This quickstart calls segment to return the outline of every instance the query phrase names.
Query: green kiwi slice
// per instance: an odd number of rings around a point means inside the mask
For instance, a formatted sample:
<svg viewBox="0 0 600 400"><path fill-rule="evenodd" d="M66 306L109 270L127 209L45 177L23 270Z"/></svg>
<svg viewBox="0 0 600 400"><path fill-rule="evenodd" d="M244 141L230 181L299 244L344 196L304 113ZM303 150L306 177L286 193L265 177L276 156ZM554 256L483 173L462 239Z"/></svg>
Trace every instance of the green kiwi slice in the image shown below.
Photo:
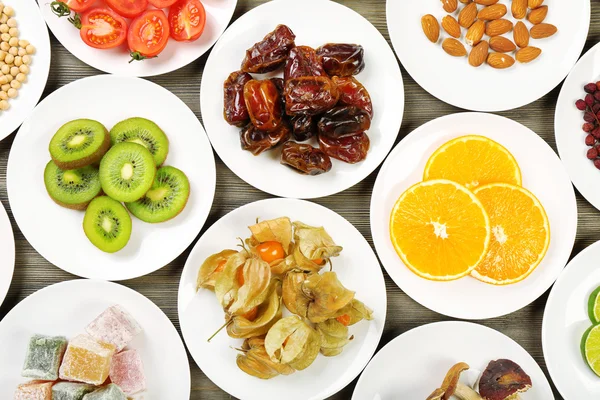
<svg viewBox="0 0 600 400"><path fill-rule="evenodd" d="M156 167L152 156L146 147L133 142L123 142L115 145L108 151L101 161L99 172L103 191L109 196L117 201L128 202L132 202L142 198L151 187L153 183L156 172Z"/></svg>
<svg viewBox="0 0 600 400"><path fill-rule="evenodd" d="M78 119L66 123L57 131L51 140L49 146L49 151L53 160L58 167L64 170L70 170L84 167L102 160L101 159L110 147L110 135L107 129L100 123L96 121L88 119Z"/></svg>
<svg viewBox="0 0 600 400"><path fill-rule="evenodd" d="M106 196L100 196L91 201L85 213L83 224L84 231L91 243L101 250L108 253L113 253L120 250L125 247L130 238L132 229L132 223L131 218L127 210L121 203Z"/></svg>
<svg viewBox="0 0 600 400"><path fill-rule="evenodd" d="M160 127L155 123L147 119L139 117L135 117L127 119L116 124L110 131L111 142L113 145L122 142L132 142L140 144L144 146L149 150L153 157L157 166L162 165L166 159L169 148L169 142L167 137Z"/></svg>
<svg viewBox="0 0 600 400"><path fill-rule="evenodd" d="M44 181L46 189L50 197L58 204L69 209L84 210L92 199L99 195L102 190L100 181L98 168L92 166L88 166L73 170L62 170L51 160L46 166L44 172Z"/></svg>
<svg viewBox="0 0 600 400"><path fill-rule="evenodd" d="M170 166L166 166L158 169L154 182L150 190L140 199L134 202L126 203L127 207L133 215L145 222L154 223L164 222L175 217L185 208L190 192L190 187L188 177L180 170Z"/></svg>

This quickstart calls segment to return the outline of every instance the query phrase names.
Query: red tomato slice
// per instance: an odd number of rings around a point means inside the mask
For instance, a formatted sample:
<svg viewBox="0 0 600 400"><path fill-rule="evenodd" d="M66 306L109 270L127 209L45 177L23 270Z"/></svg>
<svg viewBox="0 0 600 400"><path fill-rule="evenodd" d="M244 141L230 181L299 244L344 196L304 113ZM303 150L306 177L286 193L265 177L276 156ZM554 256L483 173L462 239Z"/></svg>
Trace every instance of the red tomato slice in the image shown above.
<svg viewBox="0 0 600 400"><path fill-rule="evenodd" d="M62 0L62 2L66 4L72 12L73 11L79 13L84 11L88 9L94 4L96 0Z"/></svg>
<svg viewBox="0 0 600 400"><path fill-rule="evenodd" d="M128 18L134 18L144 12L148 6L148 0L106 0L107 5L112 9L122 16Z"/></svg>
<svg viewBox="0 0 600 400"><path fill-rule="evenodd" d="M181 0L173 6L172 6L169 12L169 22L171 29L171 37L178 41L194 41L198 39L203 32L205 26L206 18L205 10L200 0Z"/></svg>
<svg viewBox="0 0 600 400"><path fill-rule="evenodd" d="M138 59L137 53L142 56L141 59L153 57L159 54L166 47L169 37L169 27L167 17L162 10L147 10L131 22L127 37L129 47L132 52L133 59Z"/></svg>
<svg viewBox="0 0 600 400"><path fill-rule="evenodd" d="M166 8L171 6L179 0L149 0L149 3L155 7L158 8Z"/></svg>
<svg viewBox="0 0 600 400"><path fill-rule="evenodd" d="M127 23L125 19L110 9L104 8L95 8L84 13L81 17L81 24L80 35L82 39L88 46L101 49L109 49L120 45L125 41L127 33Z"/></svg>

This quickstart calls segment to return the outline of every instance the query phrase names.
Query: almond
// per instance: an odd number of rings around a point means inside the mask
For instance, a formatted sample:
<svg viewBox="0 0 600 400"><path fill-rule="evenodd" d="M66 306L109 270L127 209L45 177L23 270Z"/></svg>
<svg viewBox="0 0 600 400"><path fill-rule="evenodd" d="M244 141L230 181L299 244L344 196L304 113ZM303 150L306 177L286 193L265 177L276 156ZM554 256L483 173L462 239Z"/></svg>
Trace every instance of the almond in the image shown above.
<svg viewBox="0 0 600 400"><path fill-rule="evenodd" d="M473 46L477 45L482 39L485 32L485 22L481 20L477 20L468 30L465 37L465 40L468 45Z"/></svg>
<svg viewBox="0 0 600 400"><path fill-rule="evenodd" d="M516 52L515 56L516 60L520 62L521 63L527 63L532 61L538 57L542 52L542 50L536 47L531 46L520 49Z"/></svg>
<svg viewBox="0 0 600 400"><path fill-rule="evenodd" d="M492 67L498 69L503 69L511 67L515 62L514 58L506 54L493 52L488 55L487 59L487 63Z"/></svg>
<svg viewBox="0 0 600 400"><path fill-rule="evenodd" d="M423 16L421 20L422 28L426 36L431 42L435 43L439 40L440 31L439 24L436 18L433 15L430 14Z"/></svg>
<svg viewBox="0 0 600 400"><path fill-rule="evenodd" d="M497 20L491 21L486 25L486 34L491 37L498 36L504 34L508 32L513 28L513 24L511 21L504 19Z"/></svg>
<svg viewBox="0 0 600 400"><path fill-rule="evenodd" d="M517 19L521 19L525 18L527 12L528 4L528 0L513 0L512 2L511 9L513 17Z"/></svg>
<svg viewBox="0 0 600 400"><path fill-rule="evenodd" d="M477 5L474 3L470 3L459 12L458 21L461 26L465 28L469 28L475 21L477 17Z"/></svg>
<svg viewBox="0 0 600 400"><path fill-rule="evenodd" d="M500 0L475 0L475 3L482 5L488 6L491 5L495 4Z"/></svg>
<svg viewBox="0 0 600 400"><path fill-rule="evenodd" d="M536 39L540 39L549 37L553 35L557 32L557 28L553 24L541 23L533 26L530 30L530 34L532 38Z"/></svg>
<svg viewBox="0 0 600 400"><path fill-rule="evenodd" d="M461 35L461 28L459 24L456 19L452 16L451 15L447 15L442 19L441 23L442 27L446 32L449 35L455 38L459 38Z"/></svg>
<svg viewBox="0 0 600 400"><path fill-rule="evenodd" d="M503 4L493 4L495 5L488 6L484 8L478 13L477 18L481 20L496 20L502 18L507 12L507 7Z"/></svg>
<svg viewBox="0 0 600 400"><path fill-rule="evenodd" d="M529 43L530 36L529 31L524 23L518 20L514 27L513 36L515 44L521 48L527 47Z"/></svg>
<svg viewBox="0 0 600 400"><path fill-rule="evenodd" d="M465 56L467 53L465 48L463 44L459 41L453 38L446 38L442 44L443 49L451 56L460 57Z"/></svg>
<svg viewBox="0 0 600 400"><path fill-rule="evenodd" d="M441 0L444 10L449 13L453 13L457 9L458 5L458 1L456 0Z"/></svg>
<svg viewBox="0 0 600 400"><path fill-rule="evenodd" d="M467 4L473 1L471 0L459 0L460 2L464 4Z"/></svg>
<svg viewBox="0 0 600 400"><path fill-rule="evenodd" d="M544 0L528 0L528 6L530 9L534 9L542 5L542 4Z"/></svg>
<svg viewBox="0 0 600 400"><path fill-rule="evenodd" d="M486 61L488 54L489 46L486 41L481 41L470 52L468 60L470 65L474 67L478 67L482 65Z"/></svg>
<svg viewBox="0 0 600 400"><path fill-rule="evenodd" d="M548 6L541 6L537 8L530 11L529 15L527 17L528 21L535 25L542 23L546 17L548 12Z"/></svg>
<svg viewBox="0 0 600 400"><path fill-rule="evenodd" d="M500 36L497 36L490 38L489 47L494 51L502 53L512 52L512 51L516 50L516 45L510 40L504 37Z"/></svg>

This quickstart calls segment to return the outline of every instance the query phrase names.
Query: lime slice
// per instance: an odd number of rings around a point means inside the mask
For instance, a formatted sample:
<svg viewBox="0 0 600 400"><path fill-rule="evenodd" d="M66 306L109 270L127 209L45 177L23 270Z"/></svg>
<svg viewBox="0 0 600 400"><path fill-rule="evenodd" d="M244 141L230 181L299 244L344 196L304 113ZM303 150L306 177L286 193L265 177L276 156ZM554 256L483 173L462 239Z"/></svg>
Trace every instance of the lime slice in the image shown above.
<svg viewBox="0 0 600 400"><path fill-rule="evenodd" d="M588 365L596 375L600 376L600 325L594 325L587 330L582 337L581 346L582 353L585 360Z"/></svg>
<svg viewBox="0 0 600 400"><path fill-rule="evenodd" d="M595 324L600 323L600 287L597 287L592 293L589 298L588 303L588 312L590 320Z"/></svg>

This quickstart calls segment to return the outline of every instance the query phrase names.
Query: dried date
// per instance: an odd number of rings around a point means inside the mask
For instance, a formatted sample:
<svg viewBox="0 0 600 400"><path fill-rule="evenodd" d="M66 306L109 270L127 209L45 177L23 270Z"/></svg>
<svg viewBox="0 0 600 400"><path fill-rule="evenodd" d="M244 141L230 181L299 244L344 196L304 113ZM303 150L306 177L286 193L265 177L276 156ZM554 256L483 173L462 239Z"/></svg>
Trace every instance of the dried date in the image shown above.
<svg viewBox="0 0 600 400"><path fill-rule="evenodd" d="M316 124L316 120L314 117L306 115L291 117L292 135L296 141L304 141L309 139L315 135L317 130Z"/></svg>
<svg viewBox="0 0 600 400"><path fill-rule="evenodd" d="M250 74L241 71L237 71L230 74L226 81L224 83L224 118L230 125L239 126L243 126L247 124L249 120L249 116L244 97L244 84L253 79Z"/></svg>
<svg viewBox="0 0 600 400"><path fill-rule="evenodd" d="M284 142L281 159L281 164L289 166L303 173L310 175L318 175L329 171L333 167L329 156L319 149L307 144L296 143L292 141L289 141L285 143Z"/></svg>
<svg viewBox="0 0 600 400"><path fill-rule="evenodd" d="M291 29L285 25L278 25L275 30L267 34L262 41L258 42L246 51L246 55L242 63L241 69L245 72L258 73L264 73L274 71L284 65L289 52L295 45L295 36Z"/></svg>
<svg viewBox="0 0 600 400"><path fill-rule="evenodd" d="M244 87L244 97L246 106L252 123L256 128L267 132L276 130L282 125L282 105L277 87L270 79L265 80L251 80L246 83Z"/></svg>
<svg viewBox="0 0 600 400"><path fill-rule="evenodd" d="M280 128L271 132L267 132L259 130L252 124L249 124L240 131L240 141L242 149L249 151L256 156L267 150L269 150L284 142L290 138L290 130L286 124L282 124Z"/></svg>
<svg viewBox="0 0 600 400"><path fill-rule="evenodd" d="M319 145L321 150L326 154L332 157L351 164L359 162L366 158L370 145L370 141L368 135L363 132L356 135L335 139L327 137L323 135L319 135Z"/></svg>
<svg viewBox="0 0 600 400"><path fill-rule="evenodd" d="M284 81L282 78L274 77L275 78L270 78L270 79L275 85L279 94L280 99L281 103L281 108L284 112L285 110L285 99L284 90L285 84L284 86ZM283 116L285 119L285 114Z"/></svg>
<svg viewBox="0 0 600 400"><path fill-rule="evenodd" d="M340 138L355 135L369 129L371 120L366 111L354 106L340 106L329 110L322 115L318 123L318 134L333 138Z"/></svg>
<svg viewBox="0 0 600 400"><path fill-rule="evenodd" d="M284 79L286 80L303 76L326 76L325 70L323 68L320 57L316 53L314 49L308 46L298 46L291 49L287 58L284 71Z"/></svg>
<svg viewBox="0 0 600 400"><path fill-rule="evenodd" d="M317 115L333 107L337 104L339 97L339 91L336 85L330 78L323 76L307 76L303 77L291 78L285 82L286 112L289 116L298 115Z"/></svg>
<svg viewBox="0 0 600 400"><path fill-rule="evenodd" d="M371 119L373 118L373 108L371 99L369 94L365 87L357 80L353 77L340 77L334 76L332 79L337 86L340 93L339 105L355 106L366 111Z"/></svg>
<svg viewBox="0 0 600 400"><path fill-rule="evenodd" d="M321 57L324 69L331 76L349 76L358 74L363 70L365 65L364 60L364 50L362 46L353 44L328 43L316 49L317 55Z"/></svg>

